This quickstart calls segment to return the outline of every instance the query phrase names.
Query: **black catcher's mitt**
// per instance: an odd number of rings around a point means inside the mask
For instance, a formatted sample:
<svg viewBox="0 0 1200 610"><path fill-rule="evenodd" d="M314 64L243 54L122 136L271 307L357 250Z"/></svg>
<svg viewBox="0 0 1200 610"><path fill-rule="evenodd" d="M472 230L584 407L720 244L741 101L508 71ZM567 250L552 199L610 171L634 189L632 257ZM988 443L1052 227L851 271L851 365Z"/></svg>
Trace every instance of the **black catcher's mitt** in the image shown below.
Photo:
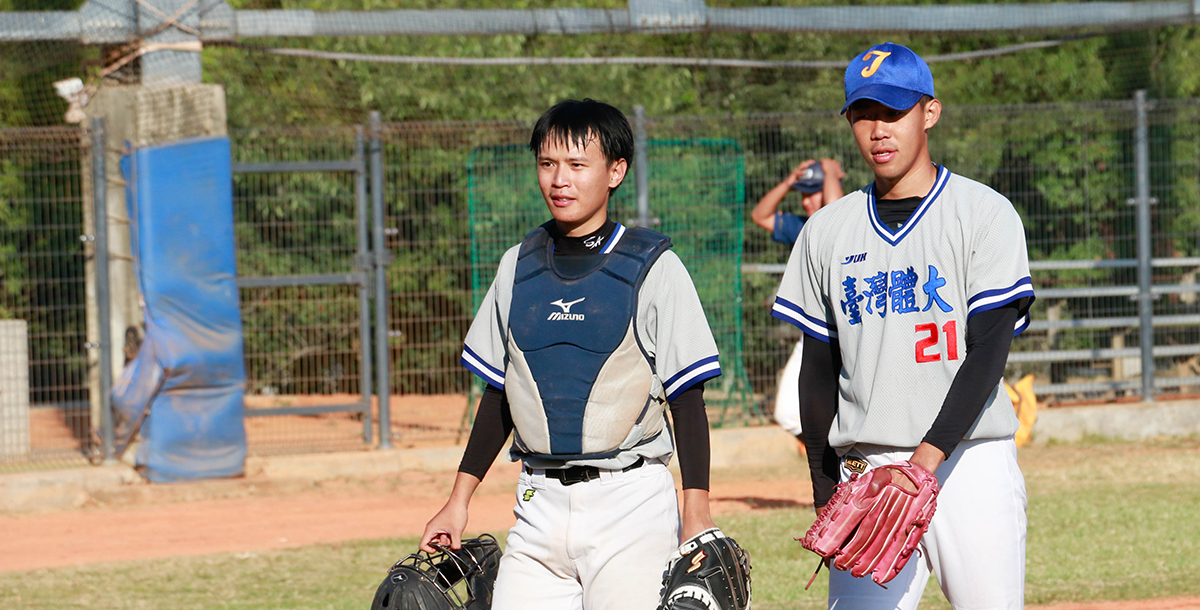
<svg viewBox="0 0 1200 610"><path fill-rule="evenodd" d="M389 571L387 576L379 586L370 610L489 610L501 553L495 538L486 533L478 538L463 539L460 551L434 544L439 552L431 554L418 551L397 562Z"/></svg>
<svg viewBox="0 0 1200 610"><path fill-rule="evenodd" d="M686 541L679 549L680 557L672 560L665 573L659 606L659 610L746 610L750 604L751 594L750 563L748 554L731 538L726 537L718 528L711 528Z"/></svg>

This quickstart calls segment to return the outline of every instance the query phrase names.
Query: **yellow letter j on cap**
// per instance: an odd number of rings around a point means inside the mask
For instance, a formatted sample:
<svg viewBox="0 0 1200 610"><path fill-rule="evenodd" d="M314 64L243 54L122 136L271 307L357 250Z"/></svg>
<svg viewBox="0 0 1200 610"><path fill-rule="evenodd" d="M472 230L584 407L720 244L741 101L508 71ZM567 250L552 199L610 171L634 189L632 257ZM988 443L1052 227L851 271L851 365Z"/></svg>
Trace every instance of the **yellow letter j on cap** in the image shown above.
<svg viewBox="0 0 1200 610"><path fill-rule="evenodd" d="M876 56L872 62L871 65L861 71L861 76L865 78L873 75L877 71L883 60L891 54L890 52L885 52L876 50L868 53L863 57L863 61L867 61L872 56Z"/></svg>

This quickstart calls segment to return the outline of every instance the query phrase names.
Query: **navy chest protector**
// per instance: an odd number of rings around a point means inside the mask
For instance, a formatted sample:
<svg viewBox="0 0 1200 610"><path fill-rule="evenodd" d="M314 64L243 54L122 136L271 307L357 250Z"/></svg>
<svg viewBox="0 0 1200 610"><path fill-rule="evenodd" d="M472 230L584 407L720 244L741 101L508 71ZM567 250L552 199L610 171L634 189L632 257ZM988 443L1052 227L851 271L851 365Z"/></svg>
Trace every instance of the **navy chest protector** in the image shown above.
<svg viewBox="0 0 1200 610"><path fill-rule="evenodd" d="M636 336L637 295L649 268L671 244L669 238L648 229L627 229L609 253L574 259L589 266L572 275L554 266L552 241L546 229L541 226L526 237L520 249L515 272L506 341L508 359L504 383L516 431L514 450L519 455L568 460L607 458L655 438L664 428L665 399L661 385L654 376L653 363Z"/></svg>

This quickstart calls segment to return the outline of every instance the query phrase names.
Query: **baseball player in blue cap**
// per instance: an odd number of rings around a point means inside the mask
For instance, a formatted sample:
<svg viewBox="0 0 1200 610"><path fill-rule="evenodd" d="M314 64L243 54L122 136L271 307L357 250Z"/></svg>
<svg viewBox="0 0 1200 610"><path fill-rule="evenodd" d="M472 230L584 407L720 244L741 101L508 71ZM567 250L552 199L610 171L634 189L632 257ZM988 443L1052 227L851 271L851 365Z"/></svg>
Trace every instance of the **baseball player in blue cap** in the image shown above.
<svg viewBox="0 0 1200 610"><path fill-rule="evenodd" d="M867 471L906 460L935 474L940 487L935 513L914 557L886 588L838 569L830 572L830 609L916 609L931 572L954 608L977 610L1023 608L1027 498L1012 436L1019 427L1010 398L1001 383L1012 338L1027 327L1033 296L1022 222L1010 201L990 188L932 163L927 134L937 123L942 110L927 63L908 48L890 42L871 47L851 61L845 73L845 113L861 153L876 180L826 207L807 221L790 258L772 312L808 334L799 381L803 426L817 508L830 501L835 484ZM893 483L915 492L912 482L893 471Z"/></svg>

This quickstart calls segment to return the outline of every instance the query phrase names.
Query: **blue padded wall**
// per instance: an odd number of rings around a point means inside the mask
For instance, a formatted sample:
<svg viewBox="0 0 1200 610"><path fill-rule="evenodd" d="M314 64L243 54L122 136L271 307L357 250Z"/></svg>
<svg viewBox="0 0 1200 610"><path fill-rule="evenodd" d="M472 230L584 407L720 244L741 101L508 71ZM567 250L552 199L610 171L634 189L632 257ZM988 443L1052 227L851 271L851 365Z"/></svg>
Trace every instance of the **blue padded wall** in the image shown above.
<svg viewBox="0 0 1200 610"><path fill-rule="evenodd" d="M136 464L150 481L159 482L241 475L246 452L243 397L245 384L242 329L235 266L230 145L227 137L186 140L168 145L141 148L121 160L126 182L139 284L145 305L146 337L136 358L127 365L112 394L118 422L136 422L143 414Z"/></svg>

